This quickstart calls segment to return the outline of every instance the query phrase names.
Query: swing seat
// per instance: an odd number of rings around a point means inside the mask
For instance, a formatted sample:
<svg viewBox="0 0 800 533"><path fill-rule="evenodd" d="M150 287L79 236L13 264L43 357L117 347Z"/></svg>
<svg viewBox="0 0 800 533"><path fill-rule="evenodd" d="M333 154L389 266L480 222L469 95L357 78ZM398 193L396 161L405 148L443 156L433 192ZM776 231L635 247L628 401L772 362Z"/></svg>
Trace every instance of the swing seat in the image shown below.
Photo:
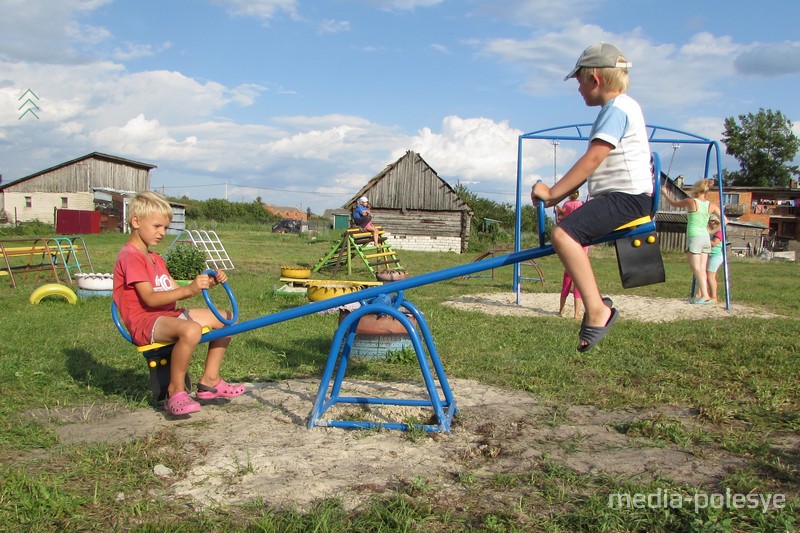
<svg viewBox="0 0 800 533"><path fill-rule="evenodd" d="M627 289L665 282L665 271L656 233L653 232L645 235L630 236L621 238L615 241L615 245L618 265L622 286Z"/></svg>

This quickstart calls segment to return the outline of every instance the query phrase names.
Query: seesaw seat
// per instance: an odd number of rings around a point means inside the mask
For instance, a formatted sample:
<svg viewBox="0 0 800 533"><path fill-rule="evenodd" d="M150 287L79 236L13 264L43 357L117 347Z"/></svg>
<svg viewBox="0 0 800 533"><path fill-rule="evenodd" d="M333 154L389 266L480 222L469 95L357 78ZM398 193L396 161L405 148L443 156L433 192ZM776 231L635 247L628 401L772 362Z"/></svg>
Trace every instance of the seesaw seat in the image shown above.
<svg viewBox="0 0 800 533"><path fill-rule="evenodd" d="M175 343L162 343L158 342L145 345L136 346L136 351L144 357L150 373L150 380L153 397L156 402L165 400L167 396L167 389L170 379L170 369L171 354ZM227 283L222 284L230 300L233 314L232 319L227 319L221 315L209 297L207 288L202 293L208 307L223 324L228 326L236 322L238 318L238 305ZM116 304L112 299L111 308L112 319L120 334L129 342L134 344L132 337L121 322ZM202 327L202 334L199 345L209 341L206 334L214 330L209 327ZM185 379L186 391L191 390L192 386L188 372ZM203 273L210 275L215 275L214 270L207 270Z"/></svg>
<svg viewBox="0 0 800 533"><path fill-rule="evenodd" d="M621 226L617 230L633 229L640 227L645 231L644 226L648 225L652 227L651 231L630 236L624 236L614 241L621 282L624 288L632 288L665 282L665 272L654 222L651 216L645 216Z"/></svg>

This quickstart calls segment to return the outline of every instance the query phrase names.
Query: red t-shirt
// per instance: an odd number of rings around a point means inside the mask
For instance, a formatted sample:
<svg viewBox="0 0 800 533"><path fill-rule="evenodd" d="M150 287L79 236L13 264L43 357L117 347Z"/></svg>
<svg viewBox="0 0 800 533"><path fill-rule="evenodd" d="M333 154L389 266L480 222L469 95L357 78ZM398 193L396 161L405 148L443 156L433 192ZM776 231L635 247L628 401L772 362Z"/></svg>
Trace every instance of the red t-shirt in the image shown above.
<svg viewBox="0 0 800 533"><path fill-rule="evenodd" d="M157 307L148 307L139 298L134 285L140 282L149 282L156 292L173 290L175 288L164 261L160 255L152 252L144 253L128 242L119 252L114 269L113 297L123 321L136 345L145 345L153 342L153 329L158 318L165 316L177 317L183 313L183 309L178 309L175 302Z"/></svg>

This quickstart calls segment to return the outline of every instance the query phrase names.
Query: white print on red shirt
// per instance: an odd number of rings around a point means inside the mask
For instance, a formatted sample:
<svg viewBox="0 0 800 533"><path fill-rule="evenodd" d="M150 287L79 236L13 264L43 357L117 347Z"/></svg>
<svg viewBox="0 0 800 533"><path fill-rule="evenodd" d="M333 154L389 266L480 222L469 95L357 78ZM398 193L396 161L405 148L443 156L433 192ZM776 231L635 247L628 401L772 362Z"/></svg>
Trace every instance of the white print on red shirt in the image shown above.
<svg viewBox="0 0 800 533"><path fill-rule="evenodd" d="M155 277L155 284L154 291L158 292L169 291L173 290L172 282L168 274L162 274Z"/></svg>

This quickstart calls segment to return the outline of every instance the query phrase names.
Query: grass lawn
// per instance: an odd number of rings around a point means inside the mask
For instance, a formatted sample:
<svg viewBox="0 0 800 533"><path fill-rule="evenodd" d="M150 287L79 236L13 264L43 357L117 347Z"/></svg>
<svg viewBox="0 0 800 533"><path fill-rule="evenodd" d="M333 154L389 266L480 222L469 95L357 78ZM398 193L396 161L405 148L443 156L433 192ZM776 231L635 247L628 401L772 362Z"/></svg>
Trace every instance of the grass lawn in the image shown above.
<svg viewBox="0 0 800 533"><path fill-rule="evenodd" d="M598 350L576 360L577 324L558 318L495 317L446 307L441 302L464 294L511 291L511 268L498 269L493 278L453 279L407 291L405 296L425 313L449 378L469 379L504 389L526 391L552 405L642 409L667 405L694 409L703 428L700 432L673 420L655 420L613 429L701 452L703 443L712 442L746 463L714 487L690 487L680 478L655 482L576 472L547 457L535 469L480 478L467 475L456 481L467 489L467 500L451 501L436 486L410 485L349 512L335 499L320 501L312 510L274 509L253 503L195 512L182 501L159 497L169 493L170 483L152 473L154 465L167 461L179 472L197 458L162 453L176 437L169 430L121 443L78 445L60 443L51 425L41 423L29 413L102 404L123 405L126 409L151 408L148 376L142 360L112 326L107 298L80 299L74 306L53 298L32 306L27 300L32 290L49 280L31 277L12 289L6 278L0 278L0 458L0 531L598 531L793 531L800 524L800 360L798 264L739 259L731 263L733 305L743 304L771 311L782 317L646 323L620 320ZM235 265L229 280L240 306L240 322L305 303L305 299L276 294L281 266L312 265L330 249L337 235L322 235L315 239L244 228L216 228ZM241 334L233 341L222 371L231 380L257 382L320 377L336 321L335 315L314 315ZM755 508L691 509L609 508L603 495L614 492L651 494L663 485L675 491L786 495L786 505L765 511ZM666 253L667 283L630 290L626 294L679 298L688 296L690 275L684 254ZM478 254L398 252L404 267L414 276L460 264ZM371 361L353 367L347 378L380 381L416 379L419 367ZM111 272L117 252L127 238L120 234L85 235L95 272ZM602 292L622 292L612 248L593 249L592 258ZM553 255L537 261L548 279L543 287L526 281L524 291L558 292L563 267ZM352 279L370 279L358 264ZM196 356L191 373L197 375L203 358ZM222 291L215 298L225 307ZM190 306L204 306L201 297Z"/></svg>

